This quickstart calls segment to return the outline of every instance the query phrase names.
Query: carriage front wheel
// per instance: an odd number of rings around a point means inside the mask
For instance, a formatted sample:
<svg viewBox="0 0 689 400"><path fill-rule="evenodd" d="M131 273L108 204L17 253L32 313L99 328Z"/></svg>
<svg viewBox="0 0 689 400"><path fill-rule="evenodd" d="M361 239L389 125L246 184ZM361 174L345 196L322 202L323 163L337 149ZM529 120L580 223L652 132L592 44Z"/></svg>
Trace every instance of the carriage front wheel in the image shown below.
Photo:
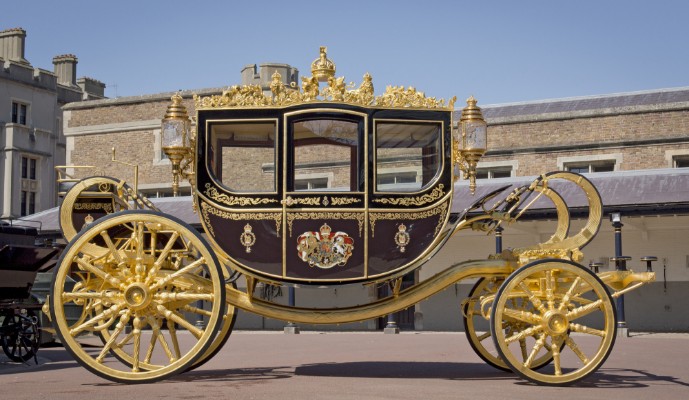
<svg viewBox="0 0 689 400"><path fill-rule="evenodd" d="M610 354L616 335L616 315L611 296L602 281L594 274L583 266L567 260L547 259L537 261L520 268L510 275L500 287L491 312L491 333L500 357L515 373L528 380L543 385L568 385L585 378L596 371ZM547 353L551 353L552 363L537 371L535 361ZM520 325L520 330L503 329L504 325L516 322ZM529 336L537 339L528 346L524 346L521 340Z"/></svg>
<svg viewBox="0 0 689 400"><path fill-rule="evenodd" d="M76 236L63 252L53 279L50 301L52 319L59 339L80 364L99 376L118 382L137 383L157 381L186 370L206 352L213 342L225 314L225 294L223 273L215 255L207 244L193 228L174 217L151 211L133 210L115 213L98 220Z"/></svg>

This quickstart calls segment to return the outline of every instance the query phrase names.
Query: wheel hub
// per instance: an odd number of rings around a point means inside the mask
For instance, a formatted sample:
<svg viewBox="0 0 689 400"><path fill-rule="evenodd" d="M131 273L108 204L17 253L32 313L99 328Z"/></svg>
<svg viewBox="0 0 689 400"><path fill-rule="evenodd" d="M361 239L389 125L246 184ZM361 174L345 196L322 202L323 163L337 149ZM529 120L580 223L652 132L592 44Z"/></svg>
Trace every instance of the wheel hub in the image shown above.
<svg viewBox="0 0 689 400"><path fill-rule="evenodd" d="M569 322L565 314L561 312L551 310L546 313L543 318L544 326L545 330L551 335L555 336L565 334L569 328Z"/></svg>
<svg viewBox="0 0 689 400"><path fill-rule="evenodd" d="M124 296L127 307L133 310L139 310L147 307L150 303L152 299L150 291L148 287L142 283L134 283L129 285L125 291Z"/></svg>

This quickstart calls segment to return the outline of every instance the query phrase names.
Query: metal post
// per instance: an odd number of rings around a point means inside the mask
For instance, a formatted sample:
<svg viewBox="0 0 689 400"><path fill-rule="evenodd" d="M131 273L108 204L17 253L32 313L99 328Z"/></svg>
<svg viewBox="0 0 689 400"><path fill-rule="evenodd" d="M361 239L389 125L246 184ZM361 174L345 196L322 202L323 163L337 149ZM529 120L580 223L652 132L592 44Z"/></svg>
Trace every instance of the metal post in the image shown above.
<svg viewBox="0 0 689 400"><path fill-rule="evenodd" d="M395 321L394 314L395 313L392 313L387 315L387 324L384 329L384 334L399 334L400 331L398 326ZM390 285L386 285L387 288L386 293L388 296L392 296L392 289Z"/></svg>
<svg viewBox="0 0 689 400"><path fill-rule="evenodd" d="M287 334L300 334L300 329L297 325L292 322L288 322L286 326L284 327L283 332ZM296 300L295 291L295 286L288 286L288 305L291 307L295 307L295 298Z"/></svg>
<svg viewBox="0 0 689 400"><path fill-rule="evenodd" d="M502 233L504 229L500 226L498 226L495 230L495 242L496 254L501 254L503 249L502 237Z"/></svg>
<svg viewBox="0 0 689 400"><path fill-rule="evenodd" d="M612 259L615 263L616 271L627 271L626 262L631 258L622 255L622 236L621 231L623 226L620 213L612 213L611 216L612 225L614 229L615 249L615 255ZM617 298L616 304L617 310L617 330L618 336L627 337L628 333L625 314L625 308L624 295L622 295Z"/></svg>

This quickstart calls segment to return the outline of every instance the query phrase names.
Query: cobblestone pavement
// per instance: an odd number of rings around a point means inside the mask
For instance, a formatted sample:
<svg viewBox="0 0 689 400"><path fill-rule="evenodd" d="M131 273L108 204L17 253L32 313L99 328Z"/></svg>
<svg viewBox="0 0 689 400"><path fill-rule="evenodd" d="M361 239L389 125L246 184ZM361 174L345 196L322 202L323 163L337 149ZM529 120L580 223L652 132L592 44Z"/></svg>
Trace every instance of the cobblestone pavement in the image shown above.
<svg viewBox="0 0 689 400"><path fill-rule="evenodd" d="M139 398L194 399L202 398L225 399L465 399L524 399L528 398L601 399L683 399L689 396L689 334L634 334L628 338L618 338L611 355L599 371L574 387L560 388L536 386L486 365L475 355L462 333L403 333L399 335L384 335L380 333L340 333L304 332L299 335L287 335L276 332L239 332L235 333L217 356L197 370L158 383L132 386L112 383L95 376L83 368L60 347L42 348L39 352L39 364L16 365L0 355L0 399L134 399Z"/></svg>

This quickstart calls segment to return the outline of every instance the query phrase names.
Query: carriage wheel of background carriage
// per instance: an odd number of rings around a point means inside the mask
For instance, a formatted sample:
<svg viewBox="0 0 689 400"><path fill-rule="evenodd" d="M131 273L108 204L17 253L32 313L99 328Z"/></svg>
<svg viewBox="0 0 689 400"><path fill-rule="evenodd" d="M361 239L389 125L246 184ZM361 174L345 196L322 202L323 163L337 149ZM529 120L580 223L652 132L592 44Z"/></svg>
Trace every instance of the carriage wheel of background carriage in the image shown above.
<svg viewBox="0 0 689 400"><path fill-rule="evenodd" d="M133 210L120 212L100 219L76 236L63 252L52 284L51 301L51 314L59 338L72 355L86 368L98 375L117 382L140 383L156 381L184 371L205 353L214 341L225 312L225 295L223 275L215 255L199 233L178 219L155 212ZM75 323L68 318L71 307L89 316ZM88 332L103 337L103 342L88 339ZM200 315L204 317L205 327L194 326ZM203 307L197 307L199 301L203 302Z"/></svg>
<svg viewBox="0 0 689 400"><path fill-rule="evenodd" d="M213 342L203 355L196 360L185 372L193 370L200 367L215 356L222 348L228 340L232 332L238 314L236 307L226 303L226 311L223 317L223 321L216 337ZM237 287L233 283L233 287Z"/></svg>
<svg viewBox="0 0 689 400"><path fill-rule="evenodd" d="M3 321L2 326L3 333L1 343L4 352L12 361L19 362L26 362L35 357L39 347L40 333L38 322L30 311L27 315L15 314L6 314Z"/></svg>
<svg viewBox="0 0 689 400"><path fill-rule="evenodd" d="M535 383L547 385L568 385L585 378L597 370L609 355L616 336L616 312L609 292L600 279L589 270L571 261L548 259L537 261L520 268L508 277L499 289L491 314L491 332L500 357L518 375ZM533 361L546 351L546 345L551 349L553 359L552 363L539 371L535 370ZM517 321L522 325L519 331L506 330L502 328L505 322ZM538 337L535 343L525 348L519 345L520 339L528 336ZM511 306L513 300L530 304L534 311L527 311Z"/></svg>
<svg viewBox="0 0 689 400"><path fill-rule="evenodd" d="M500 357L496 349L492 338L489 320L484 317L481 308L481 298L487 296L495 296L500 286L504 281L503 277L480 278L470 291L468 299L463 308L463 320L465 333L470 345L477 355L488 364L498 369L508 372L513 372L510 368ZM548 364L552 359L552 354L544 351L533 363L533 368L538 369ZM509 331L519 331L521 326L517 321L505 321L502 328ZM526 346L538 339L531 336L520 340L520 346ZM518 307L517 303L513 303L513 307ZM490 312L489 306L484 312Z"/></svg>

